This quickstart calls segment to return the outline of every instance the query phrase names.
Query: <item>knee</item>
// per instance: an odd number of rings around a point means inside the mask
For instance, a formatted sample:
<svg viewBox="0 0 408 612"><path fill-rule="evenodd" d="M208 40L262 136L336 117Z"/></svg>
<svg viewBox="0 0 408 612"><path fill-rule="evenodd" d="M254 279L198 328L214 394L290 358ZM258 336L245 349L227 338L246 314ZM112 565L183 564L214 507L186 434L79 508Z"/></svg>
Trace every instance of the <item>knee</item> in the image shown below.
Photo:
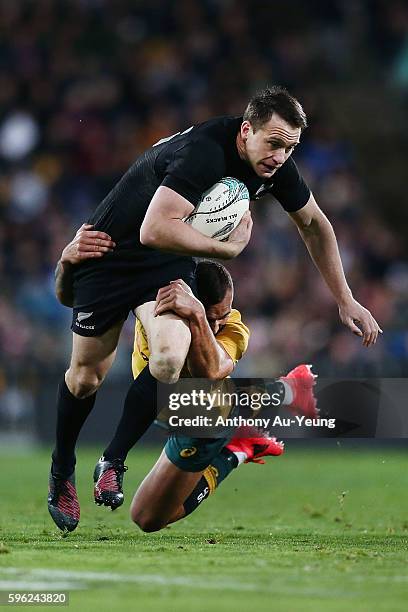
<svg viewBox="0 0 408 612"><path fill-rule="evenodd" d="M151 533L159 531L165 527L166 525L154 518L145 517L138 520L134 521L143 532L147 533Z"/></svg>
<svg viewBox="0 0 408 612"><path fill-rule="evenodd" d="M184 359L182 359L178 356L169 354L167 352L163 352L156 355L151 356L149 360L149 366L152 376L162 383L173 384L178 381L184 363Z"/></svg>
<svg viewBox="0 0 408 612"><path fill-rule="evenodd" d="M97 370L91 369L84 367L73 367L71 366L67 372L66 377L66 382L70 391L76 398L81 399L88 397L98 390L104 379L104 375Z"/></svg>
<svg viewBox="0 0 408 612"><path fill-rule="evenodd" d="M131 512L131 519L142 531L146 533L150 533L158 531L164 528L167 525L161 520L159 518L142 511L132 507Z"/></svg>

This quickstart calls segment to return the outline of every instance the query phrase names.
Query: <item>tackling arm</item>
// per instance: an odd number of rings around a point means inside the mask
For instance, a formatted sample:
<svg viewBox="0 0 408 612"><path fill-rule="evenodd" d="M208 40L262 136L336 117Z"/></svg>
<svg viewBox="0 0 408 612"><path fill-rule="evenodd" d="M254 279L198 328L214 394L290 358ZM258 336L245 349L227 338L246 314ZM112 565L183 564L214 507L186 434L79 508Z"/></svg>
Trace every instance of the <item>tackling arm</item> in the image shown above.
<svg viewBox="0 0 408 612"><path fill-rule="evenodd" d="M216 380L224 378L232 372L234 364L231 358L216 340L206 317L206 313L203 304L195 297L190 288L182 279L179 279L160 289L157 295L155 312L156 316L171 310L181 317L189 321L191 336L191 342L187 359L187 363L190 373L193 377L202 377Z"/></svg>
<svg viewBox="0 0 408 612"><path fill-rule="evenodd" d="M63 250L55 271L55 290L58 301L65 306L69 307L73 307L73 266L87 259L102 257L106 252L111 252L116 245L106 233L92 230L93 226L88 224L83 224L77 232L74 238Z"/></svg>
<svg viewBox="0 0 408 612"><path fill-rule="evenodd" d="M189 352L187 356L187 363L190 373L193 377L202 377L214 380L219 380L228 376L234 370L234 364L231 358L217 341L209 325L203 308L203 313L197 312L190 320L191 342Z"/></svg>
<svg viewBox="0 0 408 612"><path fill-rule="evenodd" d="M58 301L63 305L67 307L73 307L73 287L72 264L59 260L55 272L55 291Z"/></svg>

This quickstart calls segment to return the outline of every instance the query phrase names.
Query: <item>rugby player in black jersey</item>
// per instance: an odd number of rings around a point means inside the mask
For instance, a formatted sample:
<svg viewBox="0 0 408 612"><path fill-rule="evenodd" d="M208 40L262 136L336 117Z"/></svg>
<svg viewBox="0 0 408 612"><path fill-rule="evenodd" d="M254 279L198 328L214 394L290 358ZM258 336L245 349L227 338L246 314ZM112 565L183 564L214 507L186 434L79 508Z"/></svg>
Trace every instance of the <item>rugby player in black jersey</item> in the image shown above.
<svg viewBox="0 0 408 612"><path fill-rule="evenodd" d="M203 192L224 176L233 176L246 184L252 200L267 193L273 194L296 224L310 254L338 304L341 321L353 332L362 337L365 347L374 344L381 330L369 311L354 299L345 278L332 226L318 206L290 156L306 126L306 116L299 102L284 89L275 87L262 91L251 99L243 117L223 117L210 120L159 142L140 156L99 206L89 220L95 231L105 232L111 239L112 250L103 257L87 260L73 269L73 347L70 365L59 387L56 440L50 475L49 510L60 527L59 498L63 492L65 500L64 525L67 529L75 528L79 511L74 480L75 444L81 428L94 404L96 392L113 362L121 329L129 311L134 309L146 332L151 352L149 365L132 385L125 400L124 412L142 404L154 390L156 379L167 384L177 380L188 353L191 337L187 322L171 313L155 316L155 299L158 289L177 277L192 285L194 276L194 255L227 259L235 257L244 249L250 238L252 222L248 212L227 242L219 242L201 234L182 221L194 208Z"/></svg>

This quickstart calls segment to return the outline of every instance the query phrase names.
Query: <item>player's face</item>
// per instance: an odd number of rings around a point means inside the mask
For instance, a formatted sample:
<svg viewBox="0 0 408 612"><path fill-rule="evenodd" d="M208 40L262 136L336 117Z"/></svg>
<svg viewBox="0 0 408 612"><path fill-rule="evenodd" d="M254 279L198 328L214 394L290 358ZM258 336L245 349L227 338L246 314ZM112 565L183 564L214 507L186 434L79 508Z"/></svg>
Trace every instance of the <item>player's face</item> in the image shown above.
<svg viewBox="0 0 408 612"><path fill-rule="evenodd" d="M244 158L248 161L258 176L267 179L273 175L291 155L295 147L299 142L301 130L290 125L277 114L273 114L269 121L254 131L250 122L244 121L241 126L241 134Z"/></svg>
<svg viewBox="0 0 408 612"><path fill-rule="evenodd" d="M215 335L224 327L231 312L232 306L233 296L233 292L229 289L222 301L217 304L206 308L206 317L212 331Z"/></svg>

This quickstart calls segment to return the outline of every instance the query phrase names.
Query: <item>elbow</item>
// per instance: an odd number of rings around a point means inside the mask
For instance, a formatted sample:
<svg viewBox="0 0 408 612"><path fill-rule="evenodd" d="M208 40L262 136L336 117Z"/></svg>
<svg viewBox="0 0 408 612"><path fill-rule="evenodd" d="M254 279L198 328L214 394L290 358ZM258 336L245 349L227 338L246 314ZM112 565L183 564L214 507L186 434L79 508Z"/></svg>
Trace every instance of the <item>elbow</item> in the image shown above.
<svg viewBox="0 0 408 612"><path fill-rule="evenodd" d="M314 237L333 233L333 228L329 220L325 216L320 219L312 219L309 224L303 224L299 227L299 231L302 237L306 240Z"/></svg>
<svg viewBox="0 0 408 612"><path fill-rule="evenodd" d="M310 227L301 227L303 228L298 228L299 233L303 241L307 244L309 240L313 239L313 238L316 234L315 232L310 229Z"/></svg>
<svg viewBox="0 0 408 612"><path fill-rule="evenodd" d="M155 222L149 222L143 221L140 230L139 238L142 245L157 248L163 248L167 243L169 219L158 218L153 221Z"/></svg>
<svg viewBox="0 0 408 612"><path fill-rule="evenodd" d="M310 220L309 224L305 222L298 226L298 229L301 235L306 238L316 233L317 227L313 220Z"/></svg>
<svg viewBox="0 0 408 612"><path fill-rule="evenodd" d="M158 247L158 236L156 231L151 227L147 227L142 224L140 231L140 243L145 246L152 247Z"/></svg>

